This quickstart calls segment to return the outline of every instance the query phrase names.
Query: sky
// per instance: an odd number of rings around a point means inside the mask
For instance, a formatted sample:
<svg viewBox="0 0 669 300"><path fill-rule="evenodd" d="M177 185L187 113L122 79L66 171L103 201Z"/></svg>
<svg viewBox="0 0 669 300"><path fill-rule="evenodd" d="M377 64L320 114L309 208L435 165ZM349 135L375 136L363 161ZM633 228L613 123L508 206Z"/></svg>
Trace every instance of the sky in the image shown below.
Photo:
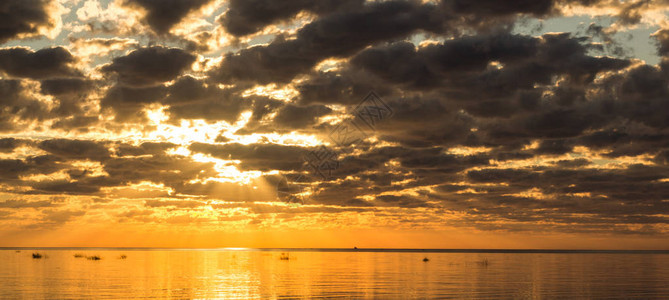
<svg viewBox="0 0 669 300"><path fill-rule="evenodd" d="M0 246L182 247L301 247L669 249L669 1L605 0L456 0L412 1L316 0L1 0L0 11Z"/></svg>

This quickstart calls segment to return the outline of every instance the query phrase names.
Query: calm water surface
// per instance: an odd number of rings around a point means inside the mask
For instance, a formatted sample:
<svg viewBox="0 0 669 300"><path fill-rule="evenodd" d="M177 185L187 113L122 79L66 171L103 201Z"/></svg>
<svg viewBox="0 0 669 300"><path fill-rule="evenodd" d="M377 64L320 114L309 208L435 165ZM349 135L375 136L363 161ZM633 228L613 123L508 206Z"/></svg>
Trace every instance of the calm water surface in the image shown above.
<svg viewBox="0 0 669 300"><path fill-rule="evenodd" d="M0 250L0 298L7 299L77 299L176 298L180 299L203 298L226 299L347 298L397 299L416 298L496 298L521 299L540 298L544 299L607 298L669 299L669 254L544 253L409 253L375 252L289 252L289 260L281 260L281 251L183 250L129 250L107 249L59 250L38 250L47 257L40 259L32 259L32 250L23 249L20 253L15 250ZM98 261L74 257L75 253L102 256ZM423 262L424 257L430 258L428 262Z"/></svg>

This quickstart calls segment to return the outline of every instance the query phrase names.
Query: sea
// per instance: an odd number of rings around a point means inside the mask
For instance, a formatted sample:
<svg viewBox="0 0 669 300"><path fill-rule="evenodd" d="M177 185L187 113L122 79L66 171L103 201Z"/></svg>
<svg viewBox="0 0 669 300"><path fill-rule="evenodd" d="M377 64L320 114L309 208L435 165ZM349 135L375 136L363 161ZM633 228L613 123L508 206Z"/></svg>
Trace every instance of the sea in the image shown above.
<svg viewBox="0 0 669 300"><path fill-rule="evenodd" d="M0 248L0 299L493 299L669 299L669 251L620 251L445 249L247 249L243 248L201 249L88 248Z"/></svg>

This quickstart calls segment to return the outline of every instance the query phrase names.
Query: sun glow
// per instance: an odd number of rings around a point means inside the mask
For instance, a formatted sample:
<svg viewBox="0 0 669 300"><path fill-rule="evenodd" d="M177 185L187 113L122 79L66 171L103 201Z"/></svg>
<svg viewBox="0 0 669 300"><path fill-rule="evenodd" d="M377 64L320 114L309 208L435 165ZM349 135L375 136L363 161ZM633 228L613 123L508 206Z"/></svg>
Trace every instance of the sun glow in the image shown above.
<svg viewBox="0 0 669 300"><path fill-rule="evenodd" d="M276 84L272 83L267 85L258 85L243 92L242 97L248 97L253 95L269 97L278 100L286 102L299 95L298 91L290 85L287 85L281 88L277 88Z"/></svg>

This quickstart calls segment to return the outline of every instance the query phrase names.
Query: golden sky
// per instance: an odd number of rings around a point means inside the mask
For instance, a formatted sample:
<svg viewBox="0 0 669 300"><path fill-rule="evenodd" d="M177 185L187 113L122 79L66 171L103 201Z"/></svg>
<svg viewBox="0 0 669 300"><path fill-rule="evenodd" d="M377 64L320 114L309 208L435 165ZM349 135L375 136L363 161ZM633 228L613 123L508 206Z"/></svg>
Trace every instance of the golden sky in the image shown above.
<svg viewBox="0 0 669 300"><path fill-rule="evenodd" d="M21 246L197 247L309 247L667 249L669 241L669 1L568 0L508 1L432 1L116 0L11 0L0 3L0 140L0 247Z"/></svg>

